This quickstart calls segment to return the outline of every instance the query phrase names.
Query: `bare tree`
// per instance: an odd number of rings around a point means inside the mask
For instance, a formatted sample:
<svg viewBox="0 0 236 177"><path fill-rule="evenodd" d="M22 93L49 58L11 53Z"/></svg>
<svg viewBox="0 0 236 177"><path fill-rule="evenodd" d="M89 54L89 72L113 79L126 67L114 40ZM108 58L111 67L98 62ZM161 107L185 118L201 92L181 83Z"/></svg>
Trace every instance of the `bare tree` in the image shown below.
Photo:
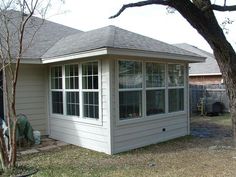
<svg viewBox="0 0 236 177"><path fill-rule="evenodd" d="M134 7L138 7L150 5L161 5L173 8L179 12L191 25L192 27L196 29L201 36L206 40L212 49L219 66L222 73L223 78L225 82L230 102L230 109L232 121L233 137L234 144L236 145L236 54L233 48L226 38L222 28L220 26L215 16L214 11L223 11L221 12L230 11L236 11L236 5L227 6L227 0L223 0L222 5L212 3L211 0L148 0L144 1L140 1L135 3L131 3L124 5L118 12L118 13L109 18L114 18L119 16L122 12L128 8Z"/></svg>
<svg viewBox="0 0 236 177"><path fill-rule="evenodd" d="M15 99L16 101L16 87L18 78L18 74L21 60L24 56L24 53L29 49L36 34L38 30L43 24L43 19L40 24L35 22L34 24L33 15L40 15L42 19L44 18L47 11L50 5L51 0L0 0L0 52L1 70L3 74L3 80L4 84L3 91L5 99L6 105L5 103L6 109L5 120L8 127L8 142L4 140L4 136L2 127L0 127L0 157L1 163L3 170L6 170L15 167L16 161L17 156L16 155L17 149L16 142L16 127L17 123L16 106Z"/></svg>

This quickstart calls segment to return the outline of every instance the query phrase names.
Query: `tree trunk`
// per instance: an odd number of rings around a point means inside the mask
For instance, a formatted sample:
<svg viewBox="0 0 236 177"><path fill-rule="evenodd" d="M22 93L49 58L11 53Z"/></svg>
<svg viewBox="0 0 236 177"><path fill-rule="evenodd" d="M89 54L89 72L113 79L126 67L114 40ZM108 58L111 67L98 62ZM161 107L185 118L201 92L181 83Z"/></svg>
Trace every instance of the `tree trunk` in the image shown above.
<svg viewBox="0 0 236 177"><path fill-rule="evenodd" d="M236 148L236 103L235 98L234 100L230 100L231 105L230 106L230 110L232 122L232 126L233 140L234 145ZM235 96L236 92L234 89L234 92L233 90Z"/></svg>
<svg viewBox="0 0 236 177"><path fill-rule="evenodd" d="M221 49L223 48L222 45L220 49L216 48L214 48L214 54L217 60L222 73L223 78L225 83L227 92L229 97L230 107L230 111L232 123L232 127L233 139L234 146L236 146L236 57L235 53L233 49L229 47L224 48L224 50Z"/></svg>
<svg viewBox="0 0 236 177"><path fill-rule="evenodd" d="M233 48L226 38L221 28L218 23L213 11L210 7L212 2L209 0L196 0L192 1L186 0L173 0L169 5L177 10L200 34L208 43L211 47L213 49L214 55L220 68L226 87L227 92L229 97L230 105L230 111L232 120L233 142L236 147L236 54ZM204 8L208 6L209 8Z"/></svg>
<svg viewBox="0 0 236 177"><path fill-rule="evenodd" d="M3 130L4 129L0 128L0 151L1 165L3 170L5 170L9 168L9 162L8 157L7 153L8 154L5 141L4 139Z"/></svg>
<svg viewBox="0 0 236 177"><path fill-rule="evenodd" d="M16 156L17 152L16 154L17 149L16 138L16 131L17 119L15 114L14 117L15 115L15 119L13 125L12 141L11 147L11 151L10 166L11 168L15 167L16 161Z"/></svg>

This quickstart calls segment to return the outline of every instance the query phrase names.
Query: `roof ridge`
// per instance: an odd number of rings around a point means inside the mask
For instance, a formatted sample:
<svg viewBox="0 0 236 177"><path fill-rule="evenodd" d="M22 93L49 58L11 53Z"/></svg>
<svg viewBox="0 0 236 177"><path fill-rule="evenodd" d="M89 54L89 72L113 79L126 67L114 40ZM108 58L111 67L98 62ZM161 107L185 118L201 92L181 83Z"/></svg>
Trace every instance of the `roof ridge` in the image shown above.
<svg viewBox="0 0 236 177"><path fill-rule="evenodd" d="M81 33L85 33L83 31L79 31L73 34L70 34L66 36L64 36L59 39L52 44L42 55L41 58L52 48L60 41L64 38L69 37L67 36L75 35Z"/></svg>
<svg viewBox="0 0 236 177"><path fill-rule="evenodd" d="M104 47L106 47L110 46L114 47L114 41L115 43L114 39L115 40L116 27L112 25L111 25L97 29L99 30L104 28L108 28L107 33L108 33L105 45Z"/></svg>

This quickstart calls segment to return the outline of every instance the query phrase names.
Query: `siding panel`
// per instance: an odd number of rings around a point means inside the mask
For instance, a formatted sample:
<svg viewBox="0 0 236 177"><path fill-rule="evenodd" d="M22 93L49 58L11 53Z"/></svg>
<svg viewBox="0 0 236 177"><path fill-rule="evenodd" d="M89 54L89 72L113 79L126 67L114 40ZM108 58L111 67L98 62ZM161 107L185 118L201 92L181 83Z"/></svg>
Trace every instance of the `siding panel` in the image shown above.
<svg viewBox="0 0 236 177"><path fill-rule="evenodd" d="M57 117L53 115L50 115L50 137L56 139L72 144L77 145L94 150L107 153L109 154L110 152L108 141L109 136L108 131L108 122L109 116L108 112L109 106L107 101L108 97L108 93L109 83L107 79L109 72L108 63L105 59L101 61L101 80L100 84L101 88L101 109L100 107L101 113L101 119L102 123L98 125L85 122L87 120L81 119L83 118L74 119L71 117L65 116Z"/></svg>
<svg viewBox="0 0 236 177"><path fill-rule="evenodd" d="M182 128L175 129L164 134L161 133L153 135L148 136L140 137L138 141L136 140L138 139L131 139L122 143L116 144L115 149L115 153L116 153L133 149L156 143L165 141L182 136L186 135L186 127Z"/></svg>
<svg viewBox="0 0 236 177"><path fill-rule="evenodd" d="M46 91L46 81L47 83L46 74L46 66L38 65L22 64L19 71L19 77L17 85L16 96L16 108L17 114L21 113L26 115L28 118L34 130L39 130L43 136L44 135L47 134L48 120L47 115L46 96L47 98Z"/></svg>
<svg viewBox="0 0 236 177"><path fill-rule="evenodd" d="M149 117L145 117L140 120L130 120L125 123L125 121L119 121L119 114L118 110L119 106L117 102L118 102L119 98L118 91L118 79L117 72L118 74L116 63L117 59L114 59L111 65L112 70L111 71L112 80L111 89L111 117L113 121L111 127L113 127L113 138L112 153L117 153L129 150L164 141L178 137L183 136L188 134L188 112L187 114L188 106L185 102L185 111L187 112L166 114ZM185 99L188 92L187 87L185 90ZM185 87L187 84L186 77L185 79ZM165 60L161 62L166 62Z"/></svg>
<svg viewBox="0 0 236 177"><path fill-rule="evenodd" d="M147 120L142 122L123 125L115 125L114 132L114 149L113 153L116 153L133 149L160 142L168 140L174 138L182 136L187 135L187 126L188 128L187 121L187 114L182 114L180 115L173 116L168 117L153 119L155 120ZM165 129L165 131L162 130Z"/></svg>

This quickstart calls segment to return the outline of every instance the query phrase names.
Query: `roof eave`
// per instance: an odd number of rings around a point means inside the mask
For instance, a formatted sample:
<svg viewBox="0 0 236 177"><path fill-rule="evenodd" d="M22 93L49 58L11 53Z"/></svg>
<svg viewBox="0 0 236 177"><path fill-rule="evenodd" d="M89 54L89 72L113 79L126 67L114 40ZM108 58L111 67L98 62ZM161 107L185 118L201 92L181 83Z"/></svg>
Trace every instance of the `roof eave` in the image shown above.
<svg viewBox="0 0 236 177"><path fill-rule="evenodd" d="M206 73L192 74L190 72L189 76L195 77L200 76L219 76L223 74L221 73Z"/></svg>
<svg viewBox="0 0 236 177"><path fill-rule="evenodd" d="M61 56L45 58L42 59L42 63L45 64L59 62L71 60L83 58L96 56L105 55L107 54L107 49L105 48L99 48L101 49L96 49L82 52L70 54Z"/></svg>
<svg viewBox="0 0 236 177"><path fill-rule="evenodd" d="M21 64L42 64L42 62L41 58L21 58L20 61ZM15 58L12 62L12 63L16 63L16 59Z"/></svg>
<svg viewBox="0 0 236 177"><path fill-rule="evenodd" d="M96 49L82 52L76 53L60 56L55 57L45 58L42 59L42 63L45 64L59 62L77 59L89 57L104 55L111 55L130 56L144 57L153 58L158 58L165 59L176 60L185 61L189 63L202 62L206 61L205 60L205 57L190 56L187 55L173 54L161 52L144 51L140 50L128 49L114 48L104 47L102 48Z"/></svg>
<svg viewBox="0 0 236 177"><path fill-rule="evenodd" d="M22 64L42 64L42 62L41 58L22 58L21 61Z"/></svg>
<svg viewBox="0 0 236 177"><path fill-rule="evenodd" d="M144 51L140 50L128 49L110 48L107 48L108 52L106 53L113 55L120 55L131 56L146 57L153 58L168 59L179 60L189 62L189 63L204 62L206 58L204 57L192 56L176 54L173 54L161 52Z"/></svg>

